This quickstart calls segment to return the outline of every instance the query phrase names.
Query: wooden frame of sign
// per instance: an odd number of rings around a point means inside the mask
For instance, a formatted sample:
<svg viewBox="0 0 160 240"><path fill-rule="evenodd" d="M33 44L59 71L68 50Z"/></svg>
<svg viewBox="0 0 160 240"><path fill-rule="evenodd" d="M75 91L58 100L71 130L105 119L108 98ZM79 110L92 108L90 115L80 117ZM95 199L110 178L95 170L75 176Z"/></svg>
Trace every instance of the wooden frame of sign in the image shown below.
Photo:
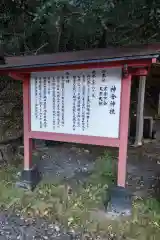
<svg viewBox="0 0 160 240"><path fill-rule="evenodd" d="M156 61L157 54L144 56L121 58L103 59L82 61L82 56L80 61L67 61L67 53L65 53L66 59L63 63L49 64L37 65L35 59L35 64L29 63L25 65L19 63L19 65L0 65L0 74L5 74L9 75L15 79L23 81L23 97L24 119L24 167L23 176L25 180L24 187L28 186L32 189L36 186L36 182L32 184L36 175L38 183L38 177L35 173L32 162L32 139L39 139L89 144L114 147L119 148L117 185L125 189L128 136L129 118L131 84L132 76L136 75L141 76L146 76L152 63ZM14 60L17 61L16 57Z"/></svg>

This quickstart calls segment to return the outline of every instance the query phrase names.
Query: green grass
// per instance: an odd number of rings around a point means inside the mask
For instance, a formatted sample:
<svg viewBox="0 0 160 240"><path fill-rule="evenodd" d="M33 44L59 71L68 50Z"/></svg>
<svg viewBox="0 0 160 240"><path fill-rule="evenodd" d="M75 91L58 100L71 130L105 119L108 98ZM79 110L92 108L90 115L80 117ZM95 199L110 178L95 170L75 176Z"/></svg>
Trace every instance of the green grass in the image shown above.
<svg viewBox="0 0 160 240"><path fill-rule="evenodd" d="M16 174L21 169L17 166L15 167L10 165L0 170L0 190L1 194L0 199L0 207L3 209L7 209L18 210L25 214L36 216L37 215L42 217L45 216L58 220L62 222L66 225L83 226L85 221L87 221L90 212L97 208L103 208L103 200L105 200L108 186L114 182L114 168L115 160L109 154L105 153L103 157L96 160L94 170L85 183L86 184L78 184L76 190L70 194L69 191L70 185L61 182L57 182L52 184L46 183L42 181L35 190L34 192L27 192L21 189L15 188L15 183L17 179Z"/></svg>
<svg viewBox="0 0 160 240"><path fill-rule="evenodd" d="M24 215L29 216L45 217L53 221L59 221L67 228L71 228L85 232L90 235L100 235L104 236L108 239L149 240L160 240L160 203L154 199L136 200L133 204L133 213L131 218L123 218L115 220L104 218L101 219L92 217L93 213L99 209L103 209L103 204L107 197L108 189L115 182L116 170L115 172L116 158L106 152L106 153L95 162L95 167L85 184L78 184L76 190L70 193L70 187L67 183L59 182L51 184L42 181L35 190L34 192L27 192L14 186L17 179L17 173L22 167L18 165L14 166L10 165L0 169L0 209L17 212L17 211Z"/></svg>

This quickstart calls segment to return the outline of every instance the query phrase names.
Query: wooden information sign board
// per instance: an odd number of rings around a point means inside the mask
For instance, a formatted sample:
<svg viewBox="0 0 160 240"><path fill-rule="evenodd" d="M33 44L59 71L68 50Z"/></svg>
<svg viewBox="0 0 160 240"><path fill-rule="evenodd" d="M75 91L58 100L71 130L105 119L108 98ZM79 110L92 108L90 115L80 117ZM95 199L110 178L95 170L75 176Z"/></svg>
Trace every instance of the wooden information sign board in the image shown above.
<svg viewBox="0 0 160 240"><path fill-rule="evenodd" d="M94 136L112 138L119 138L119 132L120 109L121 87L122 68L113 68L109 69L99 68L97 69L86 69L70 71L40 72L32 73L30 81L31 99L31 130L41 132L58 133L82 135Z"/></svg>

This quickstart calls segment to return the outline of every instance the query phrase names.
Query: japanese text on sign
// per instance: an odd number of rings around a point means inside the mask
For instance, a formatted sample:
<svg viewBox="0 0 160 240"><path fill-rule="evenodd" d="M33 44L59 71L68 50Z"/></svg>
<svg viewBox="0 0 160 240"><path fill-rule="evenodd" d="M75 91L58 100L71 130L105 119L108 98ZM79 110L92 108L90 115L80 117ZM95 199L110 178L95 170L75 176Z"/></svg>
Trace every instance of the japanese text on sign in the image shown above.
<svg viewBox="0 0 160 240"><path fill-rule="evenodd" d="M50 132L81 135L82 135L118 138L119 134L120 103L121 87L121 68L99 68L97 69L75 70L48 72L42 72L32 73L30 82L31 86L31 131Z"/></svg>

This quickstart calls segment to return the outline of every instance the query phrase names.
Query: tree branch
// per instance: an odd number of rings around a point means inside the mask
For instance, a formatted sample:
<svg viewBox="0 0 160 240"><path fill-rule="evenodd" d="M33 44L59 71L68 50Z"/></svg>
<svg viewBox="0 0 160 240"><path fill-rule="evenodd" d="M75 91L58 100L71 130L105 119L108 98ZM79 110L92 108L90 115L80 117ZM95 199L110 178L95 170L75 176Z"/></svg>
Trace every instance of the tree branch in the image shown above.
<svg viewBox="0 0 160 240"><path fill-rule="evenodd" d="M46 46L48 45L48 43L44 43L43 45L38 48L34 54L35 55L37 55L38 52Z"/></svg>

